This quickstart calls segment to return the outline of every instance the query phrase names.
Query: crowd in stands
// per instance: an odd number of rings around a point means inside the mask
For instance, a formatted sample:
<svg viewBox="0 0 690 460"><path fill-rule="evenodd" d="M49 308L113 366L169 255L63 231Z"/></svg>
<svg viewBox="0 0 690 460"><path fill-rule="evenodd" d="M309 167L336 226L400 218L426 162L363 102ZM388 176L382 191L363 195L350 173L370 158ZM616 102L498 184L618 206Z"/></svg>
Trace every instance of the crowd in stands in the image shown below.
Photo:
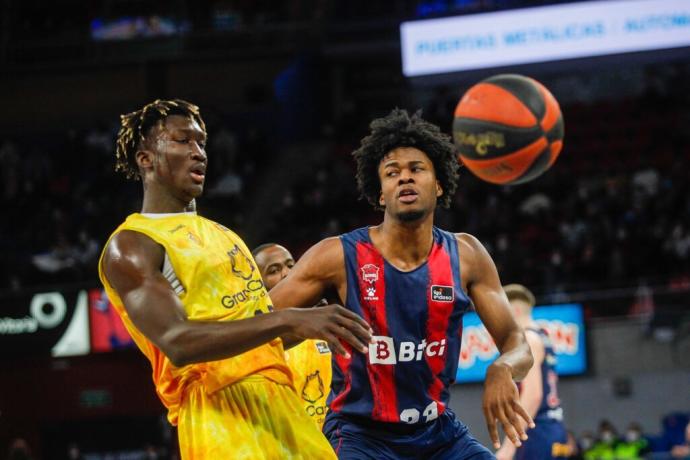
<svg viewBox="0 0 690 460"><path fill-rule="evenodd" d="M687 89L673 92L649 88L639 95L621 100L563 104L566 132L565 149L552 169L529 184L501 187L484 183L462 168L459 189L451 209L439 213L438 224L446 229L474 234L488 247L504 280L519 280L543 293L599 285L634 286L642 280L687 288L690 283L690 152L687 125L690 118L686 73L672 79ZM141 184L113 174L113 150L117 126L113 123L79 130L0 139L0 199L6 216L0 223L0 290L51 284L96 281L96 261L107 236L128 213L138 210ZM358 113L316 131L326 154L306 156L308 164L295 166L279 185L269 178L282 150L271 142L270 124L240 129L222 113L209 111L210 164L205 197L199 201L199 209L238 231L251 245L275 239L300 252L322 238L379 221L379 216L357 197L353 162L349 154L364 134L371 115ZM426 106L426 117L448 129L456 99L442 92ZM256 212L256 196L271 192L270 207L260 209L261 225L258 231L246 223ZM296 148L313 148L306 142Z"/></svg>
<svg viewBox="0 0 690 460"><path fill-rule="evenodd" d="M662 421L662 429L659 435L646 434L638 422L629 423L624 433L619 433L614 425L608 420L601 420L596 433L588 432L583 433L580 438L576 440L572 433L568 433L571 452L570 460L661 460L684 459L690 458L690 421L687 413L673 413L666 416Z"/></svg>

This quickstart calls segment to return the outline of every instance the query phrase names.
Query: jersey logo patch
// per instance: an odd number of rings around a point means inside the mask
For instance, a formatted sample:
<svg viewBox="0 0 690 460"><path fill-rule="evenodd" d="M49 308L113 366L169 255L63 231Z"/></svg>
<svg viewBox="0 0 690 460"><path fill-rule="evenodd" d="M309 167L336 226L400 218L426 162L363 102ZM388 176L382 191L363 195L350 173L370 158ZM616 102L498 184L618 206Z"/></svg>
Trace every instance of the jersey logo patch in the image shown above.
<svg viewBox="0 0 690 460"><path fill-rule="evenodd" d="M373 336L368 348L369 356L369 361L371 364L394 365L398 363L421 361L427 358L445 355L446 339L427 343L426 338L419 343L408 341L400 341L396 349L393 337L381 336Z"/></svg>
<svg viewBox="0 0 690 460"><path fill-rule="evenodd" d="M314 372L308 375L303 386L301 394L302 399L313 404L324 396L324 384L320 375L319 369Z"/></svg>
<svg viewBox="0 0 690 460"><path fill-rule="evenodd" d="M370 301L376 301L378 300L375 283L379 280L379 267L373 264L366 264L360 268L362 275L362 279L365 283L369 283L369 286L364 286L365 291L366 295L364 297L365 300Z"/></svg>
<svg viewBox="0 0 690 460"><path fill-rule="evenodd" d="M325 342L317 342L315 343L317 351L321 354L326 354L331 353L331 351L328 346L329 345Z"/></svg>
<svg viewBox="0 0 690 460"><path fill-rule="evenodd" d="M371 284L374 284L379 278L378 274L380 268L373 264L367 264L361 267L362 276L362 280Z"/></svg>
<svg viewBox="0 0 690 460"><path fill-rule="evenodd" d="M232 271L233 274L247 281L251 280L253 278L255 267L251 260L241 249L236 243L233 248L229 251L227 253L230 259Z"/></svg>
<svg viewBox="0 0 690 460"><path fill-rule="evenodd" d="M431 285L431 297L433 301L444 302L454 302L454 292L453 287L449 286L435 285Z"/></svg>

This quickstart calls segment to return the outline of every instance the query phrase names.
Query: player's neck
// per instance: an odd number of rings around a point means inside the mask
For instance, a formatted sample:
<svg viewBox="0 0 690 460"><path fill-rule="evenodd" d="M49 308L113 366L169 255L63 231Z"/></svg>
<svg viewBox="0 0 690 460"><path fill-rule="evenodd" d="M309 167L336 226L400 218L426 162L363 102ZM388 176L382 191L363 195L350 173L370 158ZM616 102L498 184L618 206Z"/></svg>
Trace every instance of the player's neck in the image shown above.
<svg viewBox="0 0 690 460"><path fill-rule="evenodd" d="M433 244L433 214L419 221L413 222L402 222L385 216L382 224L372 229L371 235L373 243L379 250L385 259L401 270L412 270L427 260Z"/></svg>
<svg viewBox="0 0 690 460"><path fill-rule="evenodd" d="M160 191L150 188L145 190L143 200L141 213L171 213L192 212L196 211L196 207L195 200L188 201L180 199L168 193L161 193Z"/></svg>

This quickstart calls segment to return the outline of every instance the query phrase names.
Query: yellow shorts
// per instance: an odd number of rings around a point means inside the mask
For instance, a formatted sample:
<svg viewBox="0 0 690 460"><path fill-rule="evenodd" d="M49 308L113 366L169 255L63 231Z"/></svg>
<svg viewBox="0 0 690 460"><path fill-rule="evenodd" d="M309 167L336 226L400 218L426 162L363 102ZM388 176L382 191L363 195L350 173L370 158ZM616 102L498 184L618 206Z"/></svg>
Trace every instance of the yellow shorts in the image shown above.
<svg viewBox="0 0 690 460"><path fill-rule="evenodd" d="M337 459L330 444L306 414L296 393L288 386L275 383L260 376L252 376L222 389L210 395L206 394L201 385L193 385L187 389L179 414L178 433L182 460L219 459L274 460L290 459L294 460Z"/></svg>

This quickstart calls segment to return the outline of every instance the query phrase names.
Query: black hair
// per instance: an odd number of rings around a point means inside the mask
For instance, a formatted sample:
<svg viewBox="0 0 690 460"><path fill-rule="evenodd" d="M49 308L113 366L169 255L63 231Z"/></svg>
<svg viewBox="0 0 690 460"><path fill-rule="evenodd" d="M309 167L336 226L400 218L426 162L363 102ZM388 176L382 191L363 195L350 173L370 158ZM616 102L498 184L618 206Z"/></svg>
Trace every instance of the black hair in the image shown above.
<svg viewBox="0 0 690 460"><path fill-rule="evenodd" d="M439 127L421 118L421 111L417 111L411 117L405 109L395 108L387 116L373 120L370 125L370 134L361 140L360 147L352 153L357 163L357 172L356 176L359 190L361 197L365 199L376 208L380 210L379 199L381 188L378 167L383 158L391 151L399 147L415 147L422 151L429 157L433 164L437 178L443 190L443 194L439 199L438 204L445 208L449 207L457 186L459 165L456 148L449 136L441 132Z"/></svg>
<svg viewBox="0 0 690 460"><path fill-rule="evenodd" d="M200 114L199 108L195 105L181 99L167 100L158 99L146 105L141 109L121 116L121 127L118 134L116 145L116 159L115 170L123 172L129 179L140 179L140 174L136 159L136 153L152 127L165 118L172 115L180 115L191 118L198 123L202 130L206 132L205 124Z"/></svg>

